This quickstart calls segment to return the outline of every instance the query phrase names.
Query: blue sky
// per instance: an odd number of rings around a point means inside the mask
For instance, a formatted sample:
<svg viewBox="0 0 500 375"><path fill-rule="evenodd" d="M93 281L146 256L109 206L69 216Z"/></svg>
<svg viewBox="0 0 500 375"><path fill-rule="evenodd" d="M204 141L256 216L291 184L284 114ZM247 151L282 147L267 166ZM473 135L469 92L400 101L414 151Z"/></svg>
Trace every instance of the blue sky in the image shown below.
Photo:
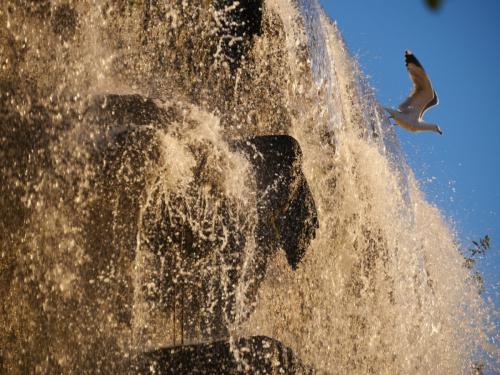
<svg viewBox="0 0 500 375"><path fill-rule="evenodd" d="M498 294L500 267L500 118L493 112L500 108L500 0L447 0L439 12L431 12L421 0L321 0L322 5L339 26L351 52L356 56L376 93L378 100L386 106L397 106L409 93L411 84L404 65L404 49L411 49L427 71L438 94L440 104L426 113L425 120L441 125L444 136L433 133L412 134L398 128L398 136L410 163L428 199L440 208L456 229L460 240L465 244L487 234L493 239L489 256L477 263L485 278L487 290L486 296L494 298L498 307L500 299Z"/></svg>

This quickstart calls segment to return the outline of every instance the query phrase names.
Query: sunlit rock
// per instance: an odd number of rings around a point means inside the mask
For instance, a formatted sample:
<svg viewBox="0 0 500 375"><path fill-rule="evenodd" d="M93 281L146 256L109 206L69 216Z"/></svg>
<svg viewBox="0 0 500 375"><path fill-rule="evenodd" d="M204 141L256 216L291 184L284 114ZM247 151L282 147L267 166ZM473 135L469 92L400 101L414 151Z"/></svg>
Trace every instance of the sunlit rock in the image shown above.
<svg viewBox="0 0 500 375"><path fill-rule="evenodd" d="M149 371L156 374L206 374L210 373L223 374L272 374L276 373L285 374L315 374L314 370L306 365L294 354L292 350L276 340L261 335L249 338L236 340L233 344L226 341L218 341L211 343L170 348L166 348L146 353L139 357L135 365L138 371ZM234 355L235 350L238 354Z"/></svg>
<svg viewBox="0 0 500 375"><path fill-rule="evenodd" d="M85 113L85 120L98 126L89 145L95 156L100 176L97 181L102 197L94 210L96 215L91 224L93 236L108 233L107 226L121 224L124 238L131 235L128 243L141 242L127 248L144 253L144 279L141 288L149 314L170 316L179 327L172 332L173 341L188 342L227 335L228 326L237 319L244 319L251 311L260 282L265 276L268 260L280 247L285 251L291 267L296 268L317 228L317 217L313 199L301 169L301 154L299 144L290 136L266 136L231 142L235 151L221 150L202 134L188 141L181 131L189 131L189 127L179 128L179 122L190 121L193 129L202 125L185 117L189 108L157 101L137 95L105 95L97 98ZM220 168L230 167L232 157L238 157L239 152L252 166L248 173L238 174L238 187L248 185L256 187L253 207L241 201L251 197L235 196L225 185L229 176L221 174ZM97 244L105 244L107 239L94 241L96 257L124 258L125 254L109 243L103 248ZM166 162L164 182L160 174L152 184L149 180L150 168ZM167 175L173 166L177 174L187 173L181 187L172 183L176 176ZM245 311L236 312L236 298L244 298L247 305ZM248 283L244 296L236 296L237 285L242 282ZM170 148L175 148L175 159L165 160ZM190 164L186 170L167 164ZM249 246L255 251L251 259L246 259ZM128 257L130 262L139 255L131 253ZM244 206L252 210L241 212ZM169 143L161 143L166 136Z"/></svg>

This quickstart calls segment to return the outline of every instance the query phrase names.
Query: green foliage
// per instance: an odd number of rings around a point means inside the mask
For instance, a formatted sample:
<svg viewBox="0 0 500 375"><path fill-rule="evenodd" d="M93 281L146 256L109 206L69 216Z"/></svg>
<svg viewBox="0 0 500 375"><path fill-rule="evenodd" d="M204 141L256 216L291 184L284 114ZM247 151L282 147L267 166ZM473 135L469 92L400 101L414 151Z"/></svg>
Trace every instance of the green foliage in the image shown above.
<svg viewBox="0 0 500 375"><path fill-rule="evenodd" d="M468 250L472 257L479 255L479 256L483 256L487 253L486 252L490 247L490 239L488 235L486 235L486 236L480 239L479 243L475 241L472 241L474 247L473 247L469 249Z"/></svg>
<svg viewBox="0 0 500 375"><path fill-rule="evenodd" d="M443 0L425 0L427 6L433 10L438 10L441 6L443 2Z"/></svg>
<svg viewBox="0 0 500 375"><path fill-rule="evenodd" d="M471 270L471 277L473 281L477 284L478 288L478 292L481 294L484 289L484 281L481 273L476 267L476 262L477 258L485 256L487 252L490 248L490 237L486 235L478 241L472 241L472 246L461 250L462 255L463 255L465 260L464 265L467 269Z"/></svg>

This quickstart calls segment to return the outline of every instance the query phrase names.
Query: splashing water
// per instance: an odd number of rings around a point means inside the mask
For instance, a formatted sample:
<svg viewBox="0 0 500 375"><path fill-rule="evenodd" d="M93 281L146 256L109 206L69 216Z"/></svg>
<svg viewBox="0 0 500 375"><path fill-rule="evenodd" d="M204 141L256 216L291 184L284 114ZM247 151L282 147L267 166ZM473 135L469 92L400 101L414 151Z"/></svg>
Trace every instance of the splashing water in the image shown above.
<svg viewBox="0 0 500 375"><path fill-rule="evenodd" d="M234 357L239 360L244 349L235 344L240 337L267 335L289 346L307 365L330 374L467 373L481 355L498 353L485 345L487 312L457 248L453 232L438 210L425 200L397 142L397 138L336 28L315 1L268 0L240 3L227 0L207 1L93 1L77 2L8 0L0 8L0 170L2 174L0 236L0 370L10 373L95 372L115 373L130 370L135 354L156 348L229 340ZM258 191L250 160L234 145L253 136L288 134L297 140L301 149L301 168L315 202L319 227L296 270L289 265L281 246L259 240L260 203L271 191Z"/></svg>

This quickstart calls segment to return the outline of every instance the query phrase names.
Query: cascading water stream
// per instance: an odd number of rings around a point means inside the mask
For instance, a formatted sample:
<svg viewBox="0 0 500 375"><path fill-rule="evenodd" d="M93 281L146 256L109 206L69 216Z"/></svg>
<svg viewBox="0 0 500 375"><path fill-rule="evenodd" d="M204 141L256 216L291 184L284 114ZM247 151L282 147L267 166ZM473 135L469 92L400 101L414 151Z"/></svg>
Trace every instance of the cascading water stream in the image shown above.
<svg viewBox="0 0 500 375"><path fill-rule="evenodd" d="M0 174L0 207L4 216L0 222L0 373L174 372L173 362L156 360L141 369L141 356L165 349L200 348L201 352L226 345L236 372L254 372L249 339L254 337L277 365L335 374L468 373L481 354L495 355L483 339L487 311L457 249L454 233L438 210L425 200L399 146L395 134L338 31L315 0L183 1L84 2L9 0L0 6ZM272 356L281 351L299 359L280 362ZM199 361L199 372L210 363ZM264 335L276 341L258 341Z"/></svg>

